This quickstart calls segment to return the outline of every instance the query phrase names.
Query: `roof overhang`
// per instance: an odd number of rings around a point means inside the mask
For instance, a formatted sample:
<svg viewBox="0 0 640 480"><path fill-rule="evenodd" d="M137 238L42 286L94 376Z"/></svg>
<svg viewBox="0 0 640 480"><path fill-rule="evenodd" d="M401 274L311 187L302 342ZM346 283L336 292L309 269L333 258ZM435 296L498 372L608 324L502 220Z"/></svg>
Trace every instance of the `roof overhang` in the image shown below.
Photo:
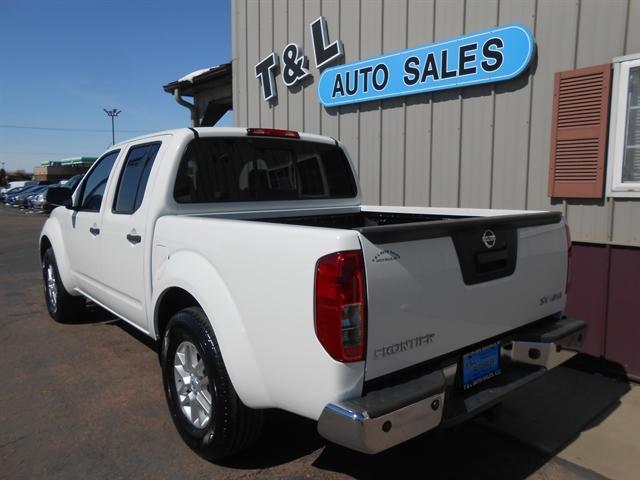
<svg viewBox="0 0 640 480"><path fill-rule="evenodd" d="M164 91L173 95L176 89L184 96L188 96L192 97L198 94L200 91L232 84L232 66L230 62L225 64L219 65L206 69L198 70L187 75L178 80L174 81L163 86Z"/></svg>

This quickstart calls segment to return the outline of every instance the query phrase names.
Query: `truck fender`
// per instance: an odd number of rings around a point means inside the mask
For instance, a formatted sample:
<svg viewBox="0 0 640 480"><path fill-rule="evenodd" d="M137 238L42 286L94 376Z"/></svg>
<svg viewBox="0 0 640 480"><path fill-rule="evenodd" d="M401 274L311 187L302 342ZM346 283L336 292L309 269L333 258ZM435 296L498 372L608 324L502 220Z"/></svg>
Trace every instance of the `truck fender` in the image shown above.
<svg viewBox="0 0 640 480"><path fill-rule="evenodd" d="M261 373L241 317L231 294L215 267L204 257L194 252L182 250L172 253L158 269L155 276L152 303L154 310L153 324L154 334L158 337L158 310L163 294L171 288L179 287L194 297L207 316L217 339L229 377L239 397L247 406L256 408L268 406L270 402L269 394L263 382Z"/></svg>
<svg viewBox="0 0 640 480"><path fill-rule="evenodd" d="M39 244L39 254L42 250L43 238L47 238L54 252L59 275L66 290L72 295L76 286L71 270L70 263L63 239L62 232L59 222L52 216L47 221L40 235ZM42 262L40 257L40 263L42 267Z"/></svg>

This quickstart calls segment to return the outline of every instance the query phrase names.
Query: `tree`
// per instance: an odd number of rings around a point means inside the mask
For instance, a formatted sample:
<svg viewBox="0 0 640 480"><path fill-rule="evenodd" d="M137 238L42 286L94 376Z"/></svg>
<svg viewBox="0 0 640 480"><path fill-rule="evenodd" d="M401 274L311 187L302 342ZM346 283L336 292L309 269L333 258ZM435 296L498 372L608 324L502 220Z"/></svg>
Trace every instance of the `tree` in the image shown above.
<svg viewBox="0 0 640 480"><path fill-rule="evenodd" d="M20 169L8 173L7 176L7 180L11 181L14 180L30 180L32 177L32 175L27 173L24 169Z"/></svg>

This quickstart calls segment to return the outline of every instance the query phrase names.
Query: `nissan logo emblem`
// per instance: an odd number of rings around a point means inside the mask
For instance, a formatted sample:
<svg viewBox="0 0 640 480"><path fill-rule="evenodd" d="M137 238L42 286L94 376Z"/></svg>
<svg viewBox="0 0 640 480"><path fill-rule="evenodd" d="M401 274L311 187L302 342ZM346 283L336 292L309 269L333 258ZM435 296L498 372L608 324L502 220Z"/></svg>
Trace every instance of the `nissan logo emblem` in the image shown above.
<svg viewBox="0 0 640 480"><path fill-rule="evenodd" d="M493 248L496 242L496 237L493 231L491 230L485 230L482 236L482 240L487 249Z"/></svg>

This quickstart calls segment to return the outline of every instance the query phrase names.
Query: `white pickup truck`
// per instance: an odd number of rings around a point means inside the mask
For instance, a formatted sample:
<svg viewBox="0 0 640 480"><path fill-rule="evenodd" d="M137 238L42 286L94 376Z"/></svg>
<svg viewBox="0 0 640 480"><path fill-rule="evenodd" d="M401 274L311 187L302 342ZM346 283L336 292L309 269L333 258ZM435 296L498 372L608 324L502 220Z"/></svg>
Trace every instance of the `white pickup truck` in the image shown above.
<svg viewBox="0 0 640 480"><path fill-rule="evenodd" d="M97 160L70 198L70 189L49 189L46 200L58 205L42 229L40 245L45 297L50 316L62 322L81 316L87 298L157 340L168 406L175 424L186 443L202 455L216 460L246 449L259 436L264 408L280 408L318 421L318 433L332 442L366 453L377 453L434 428L455 424L497 405L505 395L571 357L584 340L585 322L563 317L571 246L568 231L559 213L410 207L364 206L349 157L339 141L315 135L273 129L186 128L133 139L114 146Z"/></svg>

